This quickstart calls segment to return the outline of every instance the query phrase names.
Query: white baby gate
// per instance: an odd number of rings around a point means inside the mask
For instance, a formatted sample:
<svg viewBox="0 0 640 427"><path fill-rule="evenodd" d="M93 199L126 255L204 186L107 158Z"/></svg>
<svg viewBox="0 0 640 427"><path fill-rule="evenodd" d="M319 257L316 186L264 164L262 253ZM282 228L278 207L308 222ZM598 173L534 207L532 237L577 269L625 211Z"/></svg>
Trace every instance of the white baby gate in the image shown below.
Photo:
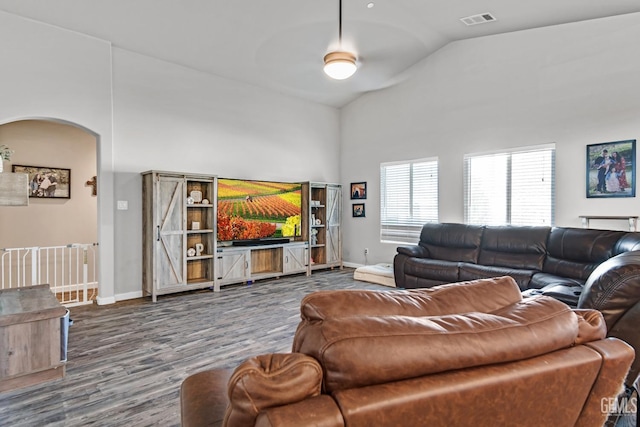
<svg viewBox="0 0 640 427"><path fill-rule="evenodd" d="M48 284L51 290L65 306L73 306L92 303L97 291L97 253L98 243L90 244L71 244L64 246L17 248L0 249L0 289L7 289L42 284Z"/></svg>

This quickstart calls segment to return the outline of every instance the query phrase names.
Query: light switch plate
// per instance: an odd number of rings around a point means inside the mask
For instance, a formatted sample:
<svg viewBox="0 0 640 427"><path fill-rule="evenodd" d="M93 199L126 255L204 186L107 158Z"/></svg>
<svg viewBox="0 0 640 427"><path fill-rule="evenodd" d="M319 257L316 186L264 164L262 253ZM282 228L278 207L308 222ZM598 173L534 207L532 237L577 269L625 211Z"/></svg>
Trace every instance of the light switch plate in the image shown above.
<svg viewBox="0 0 640 427"><path fill-rule="evenodd" d="M120 210L128 210L128 201L124 200L118 200L117 203L117 209Z"/></svg>

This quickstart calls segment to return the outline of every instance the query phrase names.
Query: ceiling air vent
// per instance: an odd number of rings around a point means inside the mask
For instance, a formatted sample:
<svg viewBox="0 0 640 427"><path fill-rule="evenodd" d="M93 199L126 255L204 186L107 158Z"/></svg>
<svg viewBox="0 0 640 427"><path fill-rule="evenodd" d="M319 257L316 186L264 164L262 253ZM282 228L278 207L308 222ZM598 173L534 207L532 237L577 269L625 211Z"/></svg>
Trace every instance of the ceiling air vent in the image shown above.
<svg viewBox="0 0 640 427"><path fill-rule="evenodd" d="M459 19L468 26L469 26L491 22L498 20L490 13L484 13L462 18Z"/></svg>

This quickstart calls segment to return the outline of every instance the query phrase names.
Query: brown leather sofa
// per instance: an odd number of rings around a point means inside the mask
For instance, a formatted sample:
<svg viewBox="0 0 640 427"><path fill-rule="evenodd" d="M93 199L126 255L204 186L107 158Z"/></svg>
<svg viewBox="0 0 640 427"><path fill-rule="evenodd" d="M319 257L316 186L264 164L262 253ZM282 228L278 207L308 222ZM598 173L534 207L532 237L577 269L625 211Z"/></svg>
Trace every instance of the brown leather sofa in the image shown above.
<svg viewBox="0 0 640 427"><path fill-rule="evenodd" d="M222 425L227 426L449 426L601 426L607 418L601 402L618 395L634 355L633 349L621 340L605 337L606 329L602 315L597 310L574 310L558 300L543 296L524 299L515 281L509 276L407 291L321 291L308 295L301 303L301 321L295 333L292 353L259 355L246 360L231 373L215 370L194 374L184 381L181 388L182 426Z"/></svg>
<svg viewBox="0 0 640 427"><path fill-rule="evenodd" d="M595 309L603 313L609 336L617 337L629 343L640 354L640 335L638 328L640 317L640 233L575 228L507 226L480 226L450 223L424 224L418 245L398 247L394 262L394 274L397 288L420 288L459 281L506 275L514 278L525 296L542 295L554 297L573 307ZM636 378L640 372L640 355L632 366L631 377Z"/></svg>

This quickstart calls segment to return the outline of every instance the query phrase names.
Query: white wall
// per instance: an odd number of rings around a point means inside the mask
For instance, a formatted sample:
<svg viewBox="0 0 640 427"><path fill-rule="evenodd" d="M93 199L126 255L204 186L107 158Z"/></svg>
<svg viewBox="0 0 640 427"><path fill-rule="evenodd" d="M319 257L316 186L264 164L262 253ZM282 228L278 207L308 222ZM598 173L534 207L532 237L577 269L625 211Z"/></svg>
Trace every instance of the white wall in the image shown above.
<svg viewBox="0 0 640 427"><path fill-rule="evenodd" d="M637 198L587 199L585 195L585 145L640 137L640 59L637 42L640 38L640 13L623 16L468 40L450 44L417 65L412 79L392 88L365 95L342 109L341 158L342 182L347 186L350 182L367 181L366 218L351 218L351 201L345 195L344 259L348 262L361 264L365 262L363 248L369 247L368 263L390 262L398 245L379 243L379 166L381 162L438 156L440 163L439 218L440 222L460 222L464 221L463 198L463 157L466 153L556 142L556 226L581 226L578 215L637 215L640 208ZM625 222L597 225L625 229Z"/></svg>
<svg viewBox="0 0 640 427"><path fill-rule="evenodd" d="M98 139L98 154L100 191L98 197L98 237L100 244L100 279L101 285L98 298L99 303L114 302L114 263L113 190L111 70L111 52L110 43L0 12L0 54L2 58L0 73L0 124L31 118L41 118L54 119L74 124L94 134Z"/></svg>
<svg viewBox="0 0 640 427"><path fill-rule="evenodd" d="M299 100L244 84L208 75L119 49L112 49L110 43L0 12L0 53L3 59L0 69L0 124L27 118L52 118L76 124L95 134L98 138L99 176L98 210L100 253L100 289L98 303L103 304L141 295L141 172L149 169L189 171L255 179L339 181L339 113L336 109ZM129 210L115 211L115 200L128 200Z"/></svg>

